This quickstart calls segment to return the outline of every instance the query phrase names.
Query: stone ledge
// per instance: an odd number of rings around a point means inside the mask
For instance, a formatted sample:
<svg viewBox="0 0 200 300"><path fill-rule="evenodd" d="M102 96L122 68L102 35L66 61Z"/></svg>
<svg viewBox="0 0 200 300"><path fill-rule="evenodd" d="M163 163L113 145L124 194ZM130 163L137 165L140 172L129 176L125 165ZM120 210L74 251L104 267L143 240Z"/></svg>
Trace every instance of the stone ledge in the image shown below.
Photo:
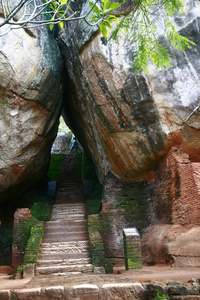
<svg viewBox="0 0 200 300"><path fill-rule="evenodd" d="M118 299L123 300L136 298L139 300L146 299L146 292L142 284L138 283L110 283L108 284L103 284L102 286L93 284L78 284L71 286L55 286L39 288L16 289L12 290L0 290L0 300L9 300L13 299L22 300L32 300L30 299L38 300L42 299L45 300L49 299L80 300L78 299L85 300L89 299L92 300L106 300L104 299L116 300Z"/></svg>

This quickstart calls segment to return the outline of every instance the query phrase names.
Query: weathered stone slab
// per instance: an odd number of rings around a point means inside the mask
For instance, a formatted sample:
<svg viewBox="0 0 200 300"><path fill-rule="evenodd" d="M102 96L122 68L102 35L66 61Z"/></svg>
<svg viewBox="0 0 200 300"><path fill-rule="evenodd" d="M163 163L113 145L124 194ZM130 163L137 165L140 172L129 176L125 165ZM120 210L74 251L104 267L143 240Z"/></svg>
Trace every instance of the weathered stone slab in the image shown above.
<svg viewBox="0 0 200 300"><path fill-rule="evenodd" d="M3 300L10 300L10 296L11 294L10 290L0 290L0 299Z"/></svg>
<svg viewBox="0 0 200 300"><path fill-rule="evenodd" d="M23 269L23 277L24 279L29 278L30 278L30 279L34 277L34 274L35 268L34 264L28 264L24 266Z"/></svg>
<svg viewBox="0 0 200 300"><path fill-rule="evenodd" d="M105 284L101 287L100 298L101 299L125 300L136 299L144 300L146 297L146 292L142 284L138 283L112 283L108 284Z"/></svg>
<svg viewBox="0 0 200 300"><path fill-rule="evenodd" d="M89 299L94 300L99 299L99 288L97 285L93 284L77 284L79 285L75 285L71 288L65 288L65 296L67 300L76 299L87 300Z"/></svg>
<svg viewBox="0 0 200 300"><path fill-rule="evenodd" d="M49 287L45 288L45 290L43 292L46 300L47 299L64 299L64 287L62 286L54 286L56 287L52 286L54 287Z"/></svg>
<svg viewBox="0 0 200 300"><path fill-rule="evenodd" d="M41 288L33 288L29 289L17 289L12 291L12 294L11 299L23 300L27 300L38 299L36 300L44 299L43 297ZM15 297L17 298L14 298Z"/></svg>
<svg viewBox="0 0 200 300"><path fill-rule="evenodd" d="M36 274L39 275L48 275L56 273L77 272L85 273L90 272L94 271L93 270L93 266L90 264L87 264L83 265L63 265L53 266L53 265L46 267L37 267L36 270Z"/></svg>

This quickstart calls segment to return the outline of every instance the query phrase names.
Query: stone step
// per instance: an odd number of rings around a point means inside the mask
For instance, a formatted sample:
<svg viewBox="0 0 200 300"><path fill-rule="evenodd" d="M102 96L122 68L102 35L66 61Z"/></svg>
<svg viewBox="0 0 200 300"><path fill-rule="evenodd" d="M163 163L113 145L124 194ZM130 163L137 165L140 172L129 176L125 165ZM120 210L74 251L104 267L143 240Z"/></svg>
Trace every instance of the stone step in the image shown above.
<svg viewBox="0 0 200 300"><path fill-rule="evenodd" d="M74 190L77 191L82 192L83 188L83 185L68 185L64 184L62 185L58 185L58 191L68 190L72 189L70 190Z"/></svg>
<svg viewBox="0 0 200 300"><path fill-rule="evenodd" d="M87 241L88 237L89 236L84 235L86 236L82 236L83 235L79 236L73 236L75 237L68 236L70 237L66 236L48 237L45 236L43 240L43 242L46 242L44 243L49 242L47 243L58 242L56 243L61 242L77 241Z"/></svg>
<svg viewBox="0 0 200 300"><path fill-rule="evenodd" d="M81 190L83 190L83 185L81 184L68 184L64 183L66 184L63 183L62 185L60 184L58 184L58 190L67 189L76 189L80 191Z"/></svg>
<svg viewBox="0 0 200 300"><path fill-rule="evenodd" d="M71 248L57 249L55 250L50 248L46 248L42 250L40 250L39 255L52 255L57 256L62 255L66 255L66 257L69 255L82 254L86 254L88 253L90 249L89 250L89 246L86 248Z"/></svg>
<svg viewBox="0 0 200 300"><path fill-rule="evenodd" d="M81 181L78 182L74 181L67 181L63 182L65 181L60 182L59 180L58 185L59 186L83 186L83 182Z"/></svg>
<svg viewBox="0 0 200 300"><path fill-rule="evenodd" d="M89 258L85 258L67 259L59 259L49 260L45 260L39 257L37 261L37 267L41 267L44 266L44 267L48 266L52 266L73 265L80 265L89 264L91 263L91 259Z"/></svg>
<svg viewBox="0 0 200 300"><path fill-rule="evenodd" d="M85 215L85 210L83 209L73 209L63 208L59 209L55 208L56 209L52 209L52 214L58 213L59 214L74 215Z"/></svg>
<svg viewBox="0 0 200 300"><path fill-rule="evenodd" d="M73 205L69 205L68 203L58 203L60 204L55 204L52 206L60 209L67 208L72 209L70 208L77 209L84 209L85 211L85 204L81 205L83 204L77 203L73 203Z"/></svg>
<svg viewBox="0 0 200 300"><path fill-rule="evenodd" d="M73 238L77 238L81 237L80 238L84 237L87 238L88 236L88 232L86 231L80 231L82 232L74 231L75 232L69 231L70 232L65 231L63 232L57 232L51 233L53 232L47 233L44 235L45 240L47 238L52 238L50 239L56 238L54 239L58 238L62 238L61 239L65 238L69 239L72 238L71 242L72 240L73 242Z"/></svg>
<svg viewBox="0 0 200 300"><path fill-rule="evenodd" d="M57 226L49 228L45 228L44 233L45 234L51 234L49 233L55 234L59 232L59 234L69 233L74 232L79 232L77 233L83 232L87 232L87 227L86 225L82 226L75 226L71 225L71 226L67 228L68 227L59 227Z"/></svg>
<svg viewBox="0 0 200 300"><path fill-rule="evenodd" d="M68 265L56 266L36 267L36 275L50 275L56 273L63 273L74 272L89 273L93 271L93 267L92 264L85 264L83 265Z"/></svg>
<svg viewBox="0 0 200 300"><path fill-rule="evenodd" d="M78 247L87 247L89 246L89 242L88 240L86 241L79 241L81 242L77 241L65 242L59 242L61 243L56 242L50 243L42 242L41 247L42 248L55 248L55 249L59 248L63 248Z"/></svg>
<svg viewBox="0 0 200 300"><path fill-rule="evenodd" d="M61 184L63 185L58 184L58 191L68 189L66 190L70 189L75 190L75 189L79 191L82 191L83 189L83 185L73 184Z"/></svg>
<svg viewBox="0 0 200 300"><path fill-rule="evenodd" d="M81 221L87 220L86 219L85 215L79 216L79 217L74 215L60 214L52 214L51 216L51 220L54 221L64 221L68 222ZM71 223L70 225L72 226L73 224ZM57 218L59 219L56 219ZM76 224L75 225L76 227Z"/></svg>
<svg viewBox="0 0 200 300"><path fill-rule="evenodd" d="M52 210L51 214L54 215L60 215L58 216L62 215L68 217L72 217L78 219L76 218L82 217L80 218L85 217L86 213L82 211L81 212L77 212L71 213L64 209L62 210L64 211L60 211L58 210L56 211Z"/></svg>
<svg viewBox="0 0 200 300"><path fill-rule="evenodd" d="M85 207L84 206L76 205L70 206L66 204L54 204L53 208L51 209L60 209L58 210L64 209L68 209L70 211L76 211L78 210L85 211Z"/></svg>
<svg viewBox="0 0 200 300"><path fill-rule="evenodd" d="M80 189L79 187L71 187L73 188L69 187L62 187L64 188L59 188L58 192L57 190L57 195L62 194L83 194L83 188Z"/></svg>
<svg viewBox="0 0 200 300"><path fill-rule="evenodd" d="M57 210L55 209L60 210L61 210L65 209L63 210L74 211L78 211L85 212L85 208L86 207L77 205L71 206L69 206L65 204L55 204L52 209Z"/></svg>
<svg viewBox="0 0 200 300"><path fill-rule="evenodd" d="M61 221L47 221L45 225L45 229L56 228L64 228L68 229L72 227L71 226L75 227L79 227L86 226L87 228L87 220L85 219L83 220L75 220L63 221L65 220Z"/></svg>
<svg viewBox="0 0 200 300"><path fill-rule="evenodd" d="M51 218L52 221L60 220L67 221L78 220L82 221L80 220L85 220L85 216L74 216L58 215L52 215Z"/></svg>
<svg viewBox="0 0 200 300"><path fill-rule="evenodd" d="M56 197L60 195L82 195L83 193L83 191L78 190L80 189L74 188L75 189L68 188L70 189L62 188L64 189L59 189L56 194Z"/></svg>
<svg viewBox="0 0 200 300"><path fill-rule="evenodd" d="M83 211L81 212L85 211L85 210L84 206L75 205L73 206L69 206L65 204L59 204L57 205L55 204L52 209L55 210L61 210L65 209L63 210L73 211L71 212L76 211Z"/></svg>
<svg viewBox="0 0 200 300"><path fill-rule="evenodd" d="M86 214L84 213L80 214L80 213L77 214L73 213L75 214L68 213L63 211L62 213L57 212L53 212L51 213L51 217L57 217L55 216L62 217L68 219L82 220L86 219Z"/></svg>
<svg viewBox="0 0 200 300"><path fill-rule="evenodd" d="M44 261L51 260L55 260L56 257L56 260L63 260L70 259L68 260L75 259L81 259L85 258L90 259L90 252L74 253L67 253L61 254L57 253L55 256L55 253L51 254L50 255L50 251L49 254L45 254L39 253L38 258L38 260L42 260L40 261L46 260Z"/></svg>
<svg viewBox="0 0 200 300"><path fill-rule="evenodd" d="M59 200L63 200L64 202L62 203L70 204L68 203L79 204L84 202L84 196L80 194L76 195L72 195L70 194L66 196L57 194L56 196L56 203L54 204L58 204L57 200L58 201ZM72 201L73 200L75 201Z"/></svg>
<svg viewBox="0 0 200 300"><path fill-rule="evenodd" d="M81 204L84 200L84 198L82 197L78 197L80 198L76 197L70 197L70 200L69 198L67 199L64 198L63 200L63 197L59 197L61 198L56 198L56 204L64 204L68 203L79 204L81 201Z"/></svg>
<svg viewBox="0 0 200 300"><path fill-rule="evenodd" d="M70 198L71 199L72 197L76 197L76 198L80 199L81 196L81 199L85 199L84 198L83 192L76 192L78 193L73 192L69 192L65 191L66 192L62 191L64 192L57 192L56 195L56 199L60 197L65 198L66 200ZM79 201L79 203L83 202L83 200L81 201ZM71 203L70 201L69 203Z"/></svg>
<svg viewBox="0 0 200 300"><path fill-rule="evenodd" d="M66 277L70 277L70 279L72 275L77 275L75 276L80 275L83 273L81 272L64 272L62 273L55 273L51 274L51 276L55 276L59 277L57 276L61 277L59 276Z"/></svg>
<svg viewBox="0 0 200 300"><path fill-rule="evenodd" d="M1 274L0 275L0 280L9 280L14 279L15 275L12 274L12 275L4 273L3 273Z"/></svg>
<svg viewBox="0 0 200 300"><path fill-rule="evenodd" d="M88 241L85 242L88 242L83 245L80 245L82 244L76 246L71 244L71 246L67 245L65 246L60 244L64 244L62 243L56 243L57 245L57 247L55 247L55 243L42 243L39 251L39 255L61 255L65 254L66 255L83 254L87 254L89 251L90 250Z"/></svg>
<svg viewBox="0 0 200 300"><path fill-rule="evenodd" d="M70 197L72 198L66 200L64 197L64 200L61 196L60 198L56 198L56 205L64 204L65 205L69 203L78 204L81 202L82 203L84 199L82 198L76 199L78 198L73 197L75 198Z"/></svg>
<svg viewBox="0 0 200 300"><path fill-rule="evenodd" d="M81 216L81 217L86 215L85 211L81 210L75 210L71 211L67 209L62 208L64 209L62 211L57 209L52 209L51 214L52 215L66 215L68 217L73 216L71 217L77 216Z"/></svg>
<svg viewBox="0 0 200 300"><path fill-rule="evenodd" d="M86 214L84 210L71 210L63 208L62 210L58 209L52 209L51 214L53 215L57 214L58 215L63 215L65 214L67 216L85 216Z"/></svg>

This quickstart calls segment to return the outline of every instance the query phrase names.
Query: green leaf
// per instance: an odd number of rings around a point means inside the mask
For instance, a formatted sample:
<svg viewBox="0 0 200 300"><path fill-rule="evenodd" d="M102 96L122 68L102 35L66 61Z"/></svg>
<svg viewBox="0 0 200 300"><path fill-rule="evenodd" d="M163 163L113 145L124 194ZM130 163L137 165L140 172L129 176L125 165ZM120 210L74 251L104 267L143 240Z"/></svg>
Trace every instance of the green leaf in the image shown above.
<svg viewBox="0 0 200 300"><path fill-rule="evenodd" d="M107 38L108 34L106 26L102 23L101 22L99 29L100 27L100 29L102 33L104 38Z"/></svg>
<svg viewBox="0 0 200 300"><path fill-rule="evenodd" d="M97 15L90 15L90 18L97 18Z"/></svg>
<svg viewBox="0 0 200 300"><path fill-rule="evenodd" d="M102 0L101 3L103 8L103 12L105 12L107 8L108 8L110 4L110 0Z"/></svg>
<svg viewBox="0 0 200 300"><path fill-rule="evenodd" d="M60 22L59 24L62 29L64 26L64 22Z"/></svg>
<svg viewBox="0 0 200 300"><path fill-rule="evenodd" d="M90 8L94 7L93 8L92 10L99 16L101 16L100 12L101 10L98 4L94 4L96 5L93 7L94 3L90 2L89 1Z"/></svg>
<svg viewBox="0 0 200 300"><path fill-rule="evenodd" d="M108 8L110 4L110 0L106 1L105 5L105 9L107 9Z"/></svg>
<svg viewBox="0 0 200 300"><path fill-rule="evenodd" d="M113 15L108 15L106 19L108 21L111 23L114 22L121 22L121 19L116 17Z"/></svg>
<svg viewBox="0 0 200 300"><path fill-rule="evenodd" d="M111 4L107 10L106 11L107 14L109 12L120 7L123 3L116 2L116 3Z"/></svg>
<svg viewBox="0 0 200 300"><path fill-rule="evenodd" d="M106 26L111 29L112 29L112 27L107 20L106 22L105 20L105 24L104 22L105 26Z"/></svg>
<svg viewBox="0 0 200 300"><path fill-rule="evenodd" d="M52 32L54 25L54 24L49 24L49 27Z"/></svg>

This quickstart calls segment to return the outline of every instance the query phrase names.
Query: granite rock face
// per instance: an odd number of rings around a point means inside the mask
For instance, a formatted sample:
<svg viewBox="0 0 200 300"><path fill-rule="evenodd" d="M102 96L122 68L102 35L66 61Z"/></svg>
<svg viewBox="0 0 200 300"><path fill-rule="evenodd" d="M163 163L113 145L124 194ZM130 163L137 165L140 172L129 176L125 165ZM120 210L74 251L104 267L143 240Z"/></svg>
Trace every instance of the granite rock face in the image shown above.
<svg viewBox="0 0 200 300"><path fill-rule="evenodd" d="M62 58L58 47L52 35L49 34L47 29L43 28L37 29L29 31L21 29L12 31L0 38L0 126L0 200L4 200L14 196L43 176L47 170L50 154L51 145L56 135L61 104L62 86Z"/></svg>
<svg viewBox="0 0 200 300"><path fill-rule="evenodd" d="M190 4L189 13L181 18L176 17L177 27L181 33L195 41L198 47L192 47L184 53L171 49L173 68L167 68L163 73L150 63L150 75L142 73L137 77L131 69L132 65L132 51L129 41L122 41L119 47L113 40L106 42L102 37L100 32L93 28L89 28L82 22L68 23L60 37L60 43L68 72L68 86L66 100L64 104L65 108L70 114L68 121L80 141L93 157L99 177L101 181L110 172L122 180L130 181L145 177L148 173L168 152L172 145L179 144L183 150L189 154L190 159L199 161L200 153L200 121L198 108L200 93L200 58L199 47L200 43L199 26L200 20L198 7L199 3ZM86 9L87 2L82 0L82 15ZM162 39L162 44L167 42Z"/></svg>
<svg viewBox="0 0 200 300"><path fill-rule="evenodd" d="M177 267L200 267L200 227L183 226L179 225L157 224L149 227L142 239L142 249L144 260L144 262L149 264L164 263L172 264L172 266Z"/></svg>

